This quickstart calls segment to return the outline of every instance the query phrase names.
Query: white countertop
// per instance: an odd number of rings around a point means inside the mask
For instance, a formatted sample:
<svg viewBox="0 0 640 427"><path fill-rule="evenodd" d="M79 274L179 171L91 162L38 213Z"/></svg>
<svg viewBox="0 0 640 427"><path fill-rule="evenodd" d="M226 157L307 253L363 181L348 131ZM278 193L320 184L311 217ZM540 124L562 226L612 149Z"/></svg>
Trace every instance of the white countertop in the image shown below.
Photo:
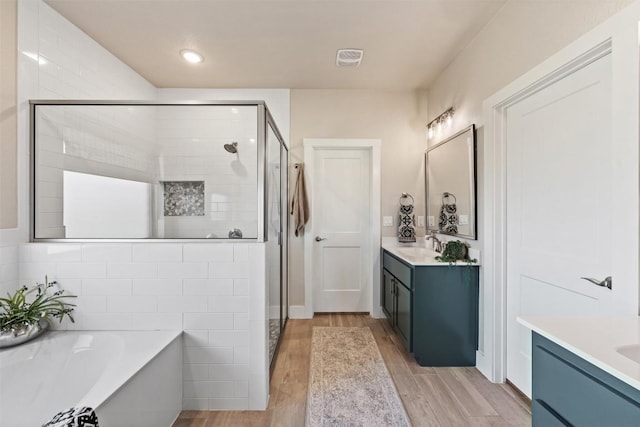
<svg viewBox="0 0 640 427"><path fill-rule="evenodd" d="M517 319L519 323L536 332L635 388L640 390L640 363L634 361L616 351L619 347L640 346L640 317L553 317L549 316L541 317L534 317L524 316Z"/></svg>
<svg viewBox="0 0 640 427"><path fill-rule="evenodd" d="M416 244L403 244L396 241L395 242L382 240L382 248L408 263L415 266L449 266L448 262L437 261L434 257L441 255L431 249L431 245L427 248L419 246ZM467 265L467 263L459 260L455 265ZM473 255L473 252L470 251L473 259L478 257ZM477 265L479 264L473 263L470 265Z"/></svg>

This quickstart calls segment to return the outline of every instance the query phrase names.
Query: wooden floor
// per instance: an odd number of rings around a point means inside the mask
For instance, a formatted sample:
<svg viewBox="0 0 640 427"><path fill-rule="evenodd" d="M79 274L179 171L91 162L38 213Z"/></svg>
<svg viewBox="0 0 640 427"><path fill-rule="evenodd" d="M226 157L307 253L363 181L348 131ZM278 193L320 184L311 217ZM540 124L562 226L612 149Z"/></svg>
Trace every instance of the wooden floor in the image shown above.
<svg viewBox="0 0 640 427"><path fill-rule="evenodd" d="M269 408L265 411L228 411L224 412L184 411L172 427L252 426L285 426L304 427L312 326L370 326L382 355L394 381L413 426L529 426L531 422L530 410L526 402L508 385L490 383L476 368L442 368L420 367L402 347L398 338L390 328L386 320L378 320L362 314L329 314L317 315L311 320L289 320L283 336L271 382Z"/></svg>

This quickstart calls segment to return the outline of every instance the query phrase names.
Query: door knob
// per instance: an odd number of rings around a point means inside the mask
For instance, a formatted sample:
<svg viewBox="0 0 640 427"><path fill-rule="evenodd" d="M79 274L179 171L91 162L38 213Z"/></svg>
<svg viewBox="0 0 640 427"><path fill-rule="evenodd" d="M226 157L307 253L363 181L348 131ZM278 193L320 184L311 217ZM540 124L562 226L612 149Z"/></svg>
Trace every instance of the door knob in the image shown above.
<svg viewBox="0 0 640 427"><path fill-rule="evenodd" d="M316 242L319 242L323 240L326 240L326 238L321 238L320 236L316 236L315 239Z"/></svg>
<svg viewBox="0 0 640 427"><path fill-rule="evenodd" d="M581 277L581 279L586 280L596 285L601 287L605 287L609 289L612 289L612 278L613 277L609 276L604 279L605 280L599 281L593 278Z"/></svg>

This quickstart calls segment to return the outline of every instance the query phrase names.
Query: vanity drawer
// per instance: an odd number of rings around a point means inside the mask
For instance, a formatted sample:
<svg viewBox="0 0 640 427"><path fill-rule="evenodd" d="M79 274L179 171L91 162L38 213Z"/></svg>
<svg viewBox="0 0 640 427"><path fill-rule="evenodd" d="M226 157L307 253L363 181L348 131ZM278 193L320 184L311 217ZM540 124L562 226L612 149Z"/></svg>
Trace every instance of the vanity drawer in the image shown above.
<svg viewBox="0 0 640 427"><path fill-rule="evenodd" d="M536 333L533 333L532 366L532 396L535 403L532 420L533 426L547 426L547 413L552 411L557 418L565 420L571 425L582 426L638 426L640 421L640 391L623 382L567 350ZM542 406L546 411L541 411L536 406Z"/></svg>
<svg viewBox="0 0 640 427"><path fill-rule="evenodd" d="M383 265L385 269L386 269L406 286L408 287L412 286L411 276L412 270L410 267L398 260L386 251L383 251Z"/></svg>
<svg viewBox="0 0 640 427"><path fill-rule="evenodd" d="M570 424L546 408L541 402L534 400L531 407L532 417L536 420L534 426L554 427L566 427L570 425Z"/></svg>

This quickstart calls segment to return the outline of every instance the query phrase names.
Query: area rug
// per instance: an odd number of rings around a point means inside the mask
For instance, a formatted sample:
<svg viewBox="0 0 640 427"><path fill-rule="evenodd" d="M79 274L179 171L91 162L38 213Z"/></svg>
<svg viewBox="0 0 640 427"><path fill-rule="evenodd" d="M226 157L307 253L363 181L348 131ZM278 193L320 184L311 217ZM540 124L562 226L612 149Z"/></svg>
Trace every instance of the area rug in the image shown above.
<svg viewBox="0 0 640 427"><path fill-rule="evenodd" d="M407 415L377 346L371 331L368 327L313 327L309 385L306 418L306 427L340 426L410 426Z"/></svg>

